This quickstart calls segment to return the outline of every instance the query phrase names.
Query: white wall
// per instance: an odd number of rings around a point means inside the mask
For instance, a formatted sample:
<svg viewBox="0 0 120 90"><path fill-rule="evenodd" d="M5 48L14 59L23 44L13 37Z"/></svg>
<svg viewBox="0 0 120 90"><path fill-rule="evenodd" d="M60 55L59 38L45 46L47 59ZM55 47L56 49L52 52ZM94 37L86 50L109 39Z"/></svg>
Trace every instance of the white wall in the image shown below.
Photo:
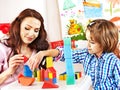
<svg viewBox="0 0 120 90"><path fill-rule="evenodd" d="M45 28L48 34L48 40L50 41L54 41L61 40L60 25L59 21L60 22L59 14L57 6L57 0L0 0L0 23L11 23L14 19L20 12L26 8L31 8L36 10L41 13L45 21Z"/></svg>
<svg viewBox="0 0 120 90"><path fill-rule="evenodd" d="M27 8L31 8L35 9L42 14L46 22L46 14L45 7L46 9L45 2L44 0L0 0L0 23L2 23L11 22L23 9Z"/></svg>

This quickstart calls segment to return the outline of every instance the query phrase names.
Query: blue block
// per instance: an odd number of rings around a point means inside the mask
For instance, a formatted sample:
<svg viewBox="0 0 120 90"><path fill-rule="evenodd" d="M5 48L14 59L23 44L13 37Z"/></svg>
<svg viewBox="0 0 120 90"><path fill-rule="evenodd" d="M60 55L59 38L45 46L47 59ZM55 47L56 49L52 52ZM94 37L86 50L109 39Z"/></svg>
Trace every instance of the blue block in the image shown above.
<svg viewBox="0 0 120 90"><path fill-rule="evenodd" d="M24 76L28 77L32 77L32 72L29 67L28 65L24 65Z"/></svg>
<svg viewBox="0 0 120 90"><path fill-rule="evenodd" d="M55 78L54 77L52 81L54 84L57 83L57 79Z"/></svg>
<svg viewBox="0 0 120 90"><path fill-rule="evenodd" d="M72 85L70 84L75 84L75 75L73 65L72 55L71 42L71 38L64 38L64 54L66 66L67 80L67 84Z"/></svg>

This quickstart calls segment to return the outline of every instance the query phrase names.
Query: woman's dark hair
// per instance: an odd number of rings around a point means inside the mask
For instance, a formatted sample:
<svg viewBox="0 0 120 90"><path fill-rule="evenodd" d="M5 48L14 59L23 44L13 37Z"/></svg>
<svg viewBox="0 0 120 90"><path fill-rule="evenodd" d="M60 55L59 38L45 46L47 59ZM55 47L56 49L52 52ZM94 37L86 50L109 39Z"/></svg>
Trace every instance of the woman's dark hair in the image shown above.
<svg viewBox="0 0 120 90"><path fill-rule="evenodd" d="M25 19L27 17L33 17L39 20L41 23L39 34L37 38L30 44L29 45L28 44L29 48L37 50L37 52L41 50L45 50L49 48L49 44L47 40L46 41L47 35L47 34L44 27L44 20L40 13L39 14L36 10L27 8L28 9L23 10L15 19L11 24L11 26L9 32L9 39L7 41L7 46L13 48L11 49L15 52L13 53L17 53L17 49L21 50L20 49L22 42L20 35L20 26L24 18Z"/></svg>

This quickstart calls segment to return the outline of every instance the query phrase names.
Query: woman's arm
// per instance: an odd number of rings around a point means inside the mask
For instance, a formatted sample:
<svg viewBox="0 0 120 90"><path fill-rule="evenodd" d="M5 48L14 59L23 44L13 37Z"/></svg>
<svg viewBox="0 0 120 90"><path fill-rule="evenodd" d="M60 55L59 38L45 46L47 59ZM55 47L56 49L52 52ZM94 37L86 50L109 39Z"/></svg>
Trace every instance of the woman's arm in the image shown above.
<svg viewBox="0 0 120 90"><path fill-rule="evenodd" d="M6 70L1 72L0 75L0 84L4 83L10 76L14 74L14 73L17 69L19 65L20 65L24 62L23 58L24 59L23 55L19 54L20 55L15 55L9 59L9 66L7 70L6 68Z"/></svg>
<svg viewBox="0 0 120 90"><path fill-rule="evenodd" d="M0 74L0 84L2 84L5 80L6 82L6 78L7 80L11 75L10 70L8 69L4 71Z"/></svg>
<svg viewBox="0 0 120 90"><path fill-rule="evenodd" d="M42 60L44 56L48 56L55 57L59 55L59 50L55 49L50 49L48 50L40 51L31 58L29 59L28 64L30 68L32 71L37 67L38 67L38 66Z"/></svg>

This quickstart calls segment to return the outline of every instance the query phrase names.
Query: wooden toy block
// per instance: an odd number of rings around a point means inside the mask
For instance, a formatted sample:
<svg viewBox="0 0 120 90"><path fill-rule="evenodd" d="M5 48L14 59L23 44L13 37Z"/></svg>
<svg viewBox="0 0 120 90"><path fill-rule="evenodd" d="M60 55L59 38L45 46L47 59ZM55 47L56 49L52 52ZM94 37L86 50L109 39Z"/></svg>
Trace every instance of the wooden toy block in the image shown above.
<svg viewBox="0 0 120 90"><path fill-rule="evenodd" d="M46 57L46 66L47 68L52 67L53 67L53 58L51 57Z"/></svg>
<svg viewBox="0 0 120 90"><path fill-rule="evenodd" d="M63 75L59 75L59 80L63 80Z"/></svg>
<svg viewBox="0 0 120 90"><path fill-rule="evenodd" d="M40 73L41 76L40 77L41 81L44 81L44 77L45 79L44 75L45 71L46 70L42 69L40 71L41 75Z"/></svg>
<svg viewBox="0 0 120 90"><path fill-rule="evenodd" d="M42 87L42 89L51 88L58 88L59 86L48 81L45 81Z"/></svg>
<svg viewBox="0 0 120 90"><path fill-rule="evenodd" d="M67 85L71 85L75 84L75 76L68 76L67 74L67 83L66 81Z"/></svg>
<svg viewBox="0 0 120 90"><path fill-rule="evenodd" d="M67 74L64 74L63 76L63 80L66 80L67 76Z"/></svg>
<svg viewBox="0 0 120 90"><path fill-rule="evenodd" d="M46 69L44 74L44 78L48 78L49 77L48 73L50 72Z"/></svg>
<svg viewBox="0 0 120 90"><path fill-rule="evenodd" d="M71 38L66 37L68 38L64 38L64 54L66 66L67 79L66 80L67 85L75 84L75 75L73 65L72 61L73 63L72 59L72 55L71 44ZM68 57L68 55L69 55L69 56Z"/></svg>
<svg viewBox="0 0 120 90"><path fill-rule="evenodd" d="M33 72L33 76L36 77L37 77L37 70L36 68Z"/></svg>
<svg viewBox="0 0 120 90"><path fill-rule="evenodd" d="M41 79L40 76L41 78L41 75L40 70L37 70L37 81L39 81L40 83Z"/></svg>
<svg viewBox="0 0 120 90"><path fill-rule="evenodd" d="M24 62L25 64L28 60L28 59L24 54L23 58L24 56Z"/></svg>
<svg viewBox="0 0 120 90"><path fill-rule="evenodd" d="M18 76L18 81L21 85L25 86L29 86L32 85L32 84L35 80L35 78L27 77L21 74Z"/></svg>
<svg viewBox="0 0 120 90"><path fill-rule="evenodd" d="M48 74L50 79L54 78L53 77L53 74L51 73Z"/></svg>
<svg viewBox="0 0 120 90"><path fill-rule="evenodd" d="M24 65L24 76L28 77L32 77L32 72L29 67L28 65Z"/></svg>
<svg viewBox="0 0 120 90"><path fill-rule="evenodd" d="M57 83L57 78L53 78L52 81L54 84Z"/></svg>

